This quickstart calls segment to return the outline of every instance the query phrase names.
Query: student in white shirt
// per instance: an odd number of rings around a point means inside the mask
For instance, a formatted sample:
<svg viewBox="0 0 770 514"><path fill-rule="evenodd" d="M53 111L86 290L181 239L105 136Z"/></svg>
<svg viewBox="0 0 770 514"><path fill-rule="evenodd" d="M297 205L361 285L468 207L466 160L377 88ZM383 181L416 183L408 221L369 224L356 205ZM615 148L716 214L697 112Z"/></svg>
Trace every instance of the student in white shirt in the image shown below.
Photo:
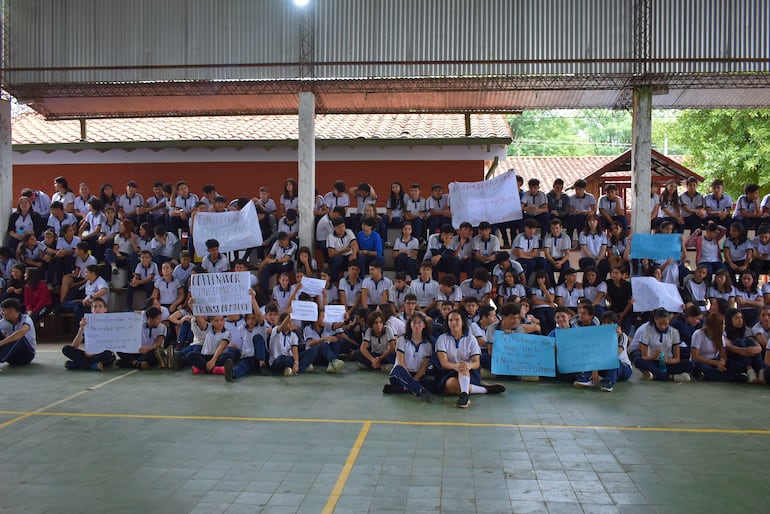
<svg viewBox="0 0 770 514"><path fill-rule="evenodd" d="M0 363L4 362L14 366L28 364L34 359L36 351L36 335L34 323L24 311L24 305L18 300L14 298L8 298L1 303L2 317L0 321Z"/></svg>
<svg viewBox="0 0 770 514"><path fill-rule="evenodd" d="M408 322L405 334L399 338L396 347L396 362L389 375L389 383L383 387L383 393L410 393L425 401L431 401L434 397L430 390L434 386L433 382L426 374L433 350L433 346L430 341L431 333L425 314L418 311L413 313Z"/></svg>
<svg viewBox="0 0 770 514"><path fill-rule="evenodd" d="M115 360L115 356L113 352L109 350L105 350L97 354L89 354L85 352L85 345L84 336L87 323L86 319L82 319L79 324L79 329L71 344L62 347L62 352L68 360L65 364L65 368L69 370L86 370L103 371L105 367L111 366ZM101 297L97 297L92 300L91 305L91 312L95 314L102 314L107 312L107 304L105 298Z"/></svg>

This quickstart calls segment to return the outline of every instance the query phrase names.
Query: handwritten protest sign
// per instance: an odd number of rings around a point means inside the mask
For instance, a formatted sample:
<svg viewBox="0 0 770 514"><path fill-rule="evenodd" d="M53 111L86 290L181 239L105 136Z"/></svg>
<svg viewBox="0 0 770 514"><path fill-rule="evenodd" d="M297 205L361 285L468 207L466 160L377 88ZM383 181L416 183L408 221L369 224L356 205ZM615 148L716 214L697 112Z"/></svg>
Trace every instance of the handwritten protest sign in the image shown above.
<svg viewBox="0 0 770 514"><path fill-rule="evenodd" d="M613 324L565 329L556 331L556 364L559 373L570 373L588 371L613 369L619 367L617 334L616 332L617 326Z"/></svg>
<svg viewBox="0 0 770 514"><path fill-rule="evenodd" d="M251 276L249 272L226 272L224 273L211 273L191 274L190 279L190 286L192 295L194 299L193 308L193 315L207 316L237 314L246 314L252 312L251 297L249 292Z"/></svg>
<svg viewBox="0 0 770 514"><path fill-rule="evenodd" d="M632 292L632 296L634 300L633 309L634 312L648 312L660 307L664 308L670 312L682 312L683 299L676 285L668 283L660 282L653 277L631 277Z"/></svg>
<svg viewBox="0 0 770 514"><path fill-rule="evenodd" d="M259 246L263 243L256 208L253 202L249 202L239 211L228 211L220 213L206 212L196 213L193 222L193 239L196 255L206 255L207 251L205 242L210 239L216 239L219 243L220 252L227 252Z"/></svg>
<svg viewBox="0 0 770 514"><path fill-rule="evenodd" d="M453 182L449 184L450 201L452 216L452 225L457 229L462 222L470 222L474 227L484 220L493 223L497 223L521 219L522 215L521 203L515 172L508 172L490 180L475 182Z"/></svg>
<svg viewBox="0 0 770 514"><path fill-rule="evenodd" d="M291 304L291 318L295 320L306 321L311 321L315 322L318 318L318 306L315 302L294 300Z"/></svg>
<svg viewBox="0 0 770 514"><path fill-rule="evenodd" d="M86 326L84 331L85 345L85 352L91 354L97 354L107 350L129 353L138 353L141 345L142 316L138 313L130 312L94 314L90 313L85 314Z"/></svg>
<svg viewBox="0 0 770 514"><path fill-rule="evenodd" d="M324 321L330 323L344 322L345 306L341 305L326 305L324 312Z"/></svg>
<svg viewBox="0 0 770 514"><path fill-rule="evenodd" d="M644 258L656 260L665 260L670 258L676 260L680 260L682 253L682 234L652 234L634 233L632 236L630 254L631 258L639 259Z"/></svg>
<svg viewBox="0 0 770 514"><path fill-rule="evenodd" d="M301 292L308 294L310 296L316 296L321 295L326 285L326 281L322 279L317 279L309 277L302 277L301 283L302 287Z"/></svg>
<svg viewBox="0 0 770 514"><path fill-rule="evenodd" d="M495 332L492 354L492 373L500 375L523 376L541 376L554 377L556 374L554 352L554 339L550 337L518 333L507 333L499 330Z"/></svg>

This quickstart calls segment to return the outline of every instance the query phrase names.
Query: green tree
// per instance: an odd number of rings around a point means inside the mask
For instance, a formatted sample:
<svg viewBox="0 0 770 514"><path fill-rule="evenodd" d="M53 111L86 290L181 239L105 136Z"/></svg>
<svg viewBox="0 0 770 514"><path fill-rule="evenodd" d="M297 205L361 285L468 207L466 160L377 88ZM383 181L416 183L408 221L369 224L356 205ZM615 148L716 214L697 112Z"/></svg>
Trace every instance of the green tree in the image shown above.
<svg viewBox="0 0 770 514"><path fill-rule="evenodd" d="M672 135L675 141L686 149L685 153L689 156L686 164L694 171L706 177L709 181L716 178L724 179L726 192L735 198L742 193L743 186L749 183L758 183L765 194L770 188L770 110L686 110L679 115L672 129Z"/></svg>

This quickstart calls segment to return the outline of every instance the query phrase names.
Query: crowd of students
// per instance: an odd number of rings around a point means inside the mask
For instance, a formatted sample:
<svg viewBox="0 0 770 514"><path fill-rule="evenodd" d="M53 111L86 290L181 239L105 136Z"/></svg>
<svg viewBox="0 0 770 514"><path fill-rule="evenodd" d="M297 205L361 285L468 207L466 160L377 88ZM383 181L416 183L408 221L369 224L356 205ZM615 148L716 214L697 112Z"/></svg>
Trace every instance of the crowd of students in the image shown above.
<svg viewBox="0 0 770 514"><path fill-rule="evenodd" d="M719 179L711 184L712 193L702 196L691 178L680 195L673 181L651 197L651 228L660 233L691 231L679 259L631 261L625 208L615 185L608 185L598 202L580 179L569 196L560 178L546 195L535 178L520 192L523 219L506 223L452 226L450 198L437 183L425 199L420 185L393 183L384 203L369 183L348 189L341 180L315 202L316 244L323 261L320 265L313 249L298 245L297 183L288 178L277 204L263 186L255 198L226 199L208 184L199 197L184 183L154 183L152 195L145 200L134 181L127 181L123 195L104 183L96 197L81 183L76 196L63 176L55 178L53 196L25 188L9 223L5 244L0 250L2 305L0 361L23 365L34 358L35 330L61 311L72 311L78 333L64 349L67 369L103 369L113 364L140 369L191 367L194 374L222 374L228 382L253 373L295 375L322 365L330 373L343 371L345 359L357 362L360 367L390 373L383 393L409 393L427 400L440 393L458 394L457 407L468 407L471 395L502 393L504 386L482 382L490 369L495 330L552 335L557 330L605 323L618 325L618 368L558 376L579 386L612 391L616 383L629 378L635 366L645 379L687 382L692 378L764 383L765 350L770 323L770 287L760 285L757 277L770 271L770 199L759 202L757 185L748 185L734 208ZM126 309L131 310L139 298L143 306L142 350L139 354L84 353L84 313L107 313L110 287L122 278L125 269ZM242 259L230 259L214 239L204 242L208 253L196 264L191 236L196 214L242 208L250 202L256 206L264 244ZM187 284L192 273L226 272L252 270L253 312L242 316L195 317ZM634 312L629 276L644 274L679 286L685 304L682 314ZM297 298L319 302L319 319L302 327L291 318L291 302ZM318 277L327 281L323 294L311 299L302 291L302 277ZM325 305L344 305L345 321L332 323L324 321ZM383 271L386 252L392 252L395 274L392 281ZM570 266L571 251L580 251L577 269ZM687 247L697 252L694 267L686 259ZM399 228L400 236L388 241L390 228ZM384 216L377 213L377 202L385 206Z"/></svg>

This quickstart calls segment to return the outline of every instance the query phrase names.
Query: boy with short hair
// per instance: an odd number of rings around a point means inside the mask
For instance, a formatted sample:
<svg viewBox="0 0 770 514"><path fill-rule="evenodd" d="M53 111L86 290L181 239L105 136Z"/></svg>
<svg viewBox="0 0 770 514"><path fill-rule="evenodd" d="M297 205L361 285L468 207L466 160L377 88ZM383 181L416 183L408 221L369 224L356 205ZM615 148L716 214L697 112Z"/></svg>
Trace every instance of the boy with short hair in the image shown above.
<svg viewBox="0 0 770 514"><path fill-rule="evenodd" d="M126 312L133 310L134 293L137 288L143 289L145 293L145 297L143 302L150 297L154 288L154 283L155 279L159 274L157 266L152 260L152 253L148 250L143 250L140 254L140 262L136 267L133 273L133 277L129 282L126 292Z"/></svg>
<svg viewBox="0 0 770 514"><path fill-rule="evenodd" d="M566 267L569 267L569 254L572 244L569 236L562 231L562 221L558 218L553 218L550 223L550 230L543 240L543 244L546 263L546 271L549 273L552 284L561 283L564 278L562 270ZM559 281L555 281L554 272L559 270Z"/></svg>
<svg viewBox="0 0 770 514"><path fill-rule="evenodd" d="M548 231L548 227L550 220L550 213L548 207L548 201L545 193L540 190L540 181L536 178L531 178L528 182L528 190L521 199L523 218L526 226L526 221L531 220L536 221L541 230L541 237Z"/></svg>
<svg viewBox="0 0 770 514"><path fill-rule="evenodd" d="M146 320L143 324L141 332L141 345L139 353L133 353L117 352L118 357L117 366L123 368L133 368L141 370L148 370L158 365L159 361L158 356L162 353L155 350L162 350L162 346L164 342L167 330L166 326L162 322L162 313L160 309L155 307L150 307L145 312L145 316Z"/></svg>
<svg viewBox="0 0 770 514"><path fill-rule="evenodd" d="M431 195L426 201L426 209L428 212L427 222L428 228L430 234L438 232L441 227L446 224L451 223L451 210L449 200L449 195L443 193L443 186L437 183L432 185L431 190Z"/></svg>
<svg viewBox="0 0 770 514"><path fill-rule="evenodd" d="M30 317L25 313L24 306L20 301L14 298L7 298L0 305L2 316L0 320L0 363L4 362L14 366L28 364L34 359L36 352L36 335L34 323Z"/></svg>
<svg viewBox="0 0 770 514"><path fill-rule="evenodd" d="M405 202L404 213L405 220L410 221L414 228L413 233L416 238L421 239L425 238L425 221L427 209L426 200L421 197L421 186L417 183L413 183L410 187L408 197Z"/></svg>
<svg viewBox="0 0 770 514"><path fill-rule="evenodd" d="M492 235L492 226L488 221L483 221L479 224L478 231L478 235L473 238L473 257L476 262L476 266L480 266L484 267L489 271L493 271L495 264L495 255L500 249L500 242L496 235Z"/></svg>
<svg viewBox="0 0 770 514"><path fill-rule="evenodd" d="M524 273L528 282L532 274L537 271L546 269L546 260L539 255L540 249L540 239L536 236L536 231L539 226L538 221L530 218L524 221L524 232L517 235L513 242L513 250L514 256L524 269Z"/></svg>
<svg viewBox="0 0 770 514"><path fill-rule="evenodd" d="M419 269L420 274L419 278L411 283L412 292L415 294L418 306L421 311L427 313L434 310L437 304L437 298L439 287L438 282L432 278L432 265L428 262L422 262Z"/></svg>
<svg viewBox="0 0 770 514"><path fill-rule="evenodd" d="M470 297L476 298L481 304L488 304L491 295L492 287L490 280L490 275L486 268L480 267L474 270L471 278L467 279L460 284L460 292L463 299Z"/></svg>
<svg viewBox="0 0 770 514"><path fill-rule="evenodd" d="M590 214L596 213L596 198L592 193L586 192L587 182L583 179L579 179L574 183L575 194L570 197L570 208L571 212L570 216L571 220L567 232L568 236L572 237L573 230L579 232L585 227L586 217Z"/></svg>
<svg viewBox="0 0 770 514"><path fill-rule="evenodd" d="M406 274L403 272L397 272L394 277L393 285L390 288L388 297L389 301L393 306L396 314L403 312L405 299L407 295L412 294L412 289L406 282Z"/></svg>
<svg viewBox="0 0 770 514"><path fill-rule="evenodd" d="M230 265L227 257L220 252L219 247L219 242L213 238L206 241L205 243L208 253L202 260L201 265L205 271L209 273L226 272L230 271Z"/></svg>
<svg viewBox="0 0 770 514"><path fill-rule="evenodd" d="M389 292L393 284L389 278L384 276L382 270L382 264L378 261L373 261L369 266L369 274L363 281L361 291L361 303L363 307L373 310L382 304L387 304Z"/></svg>

